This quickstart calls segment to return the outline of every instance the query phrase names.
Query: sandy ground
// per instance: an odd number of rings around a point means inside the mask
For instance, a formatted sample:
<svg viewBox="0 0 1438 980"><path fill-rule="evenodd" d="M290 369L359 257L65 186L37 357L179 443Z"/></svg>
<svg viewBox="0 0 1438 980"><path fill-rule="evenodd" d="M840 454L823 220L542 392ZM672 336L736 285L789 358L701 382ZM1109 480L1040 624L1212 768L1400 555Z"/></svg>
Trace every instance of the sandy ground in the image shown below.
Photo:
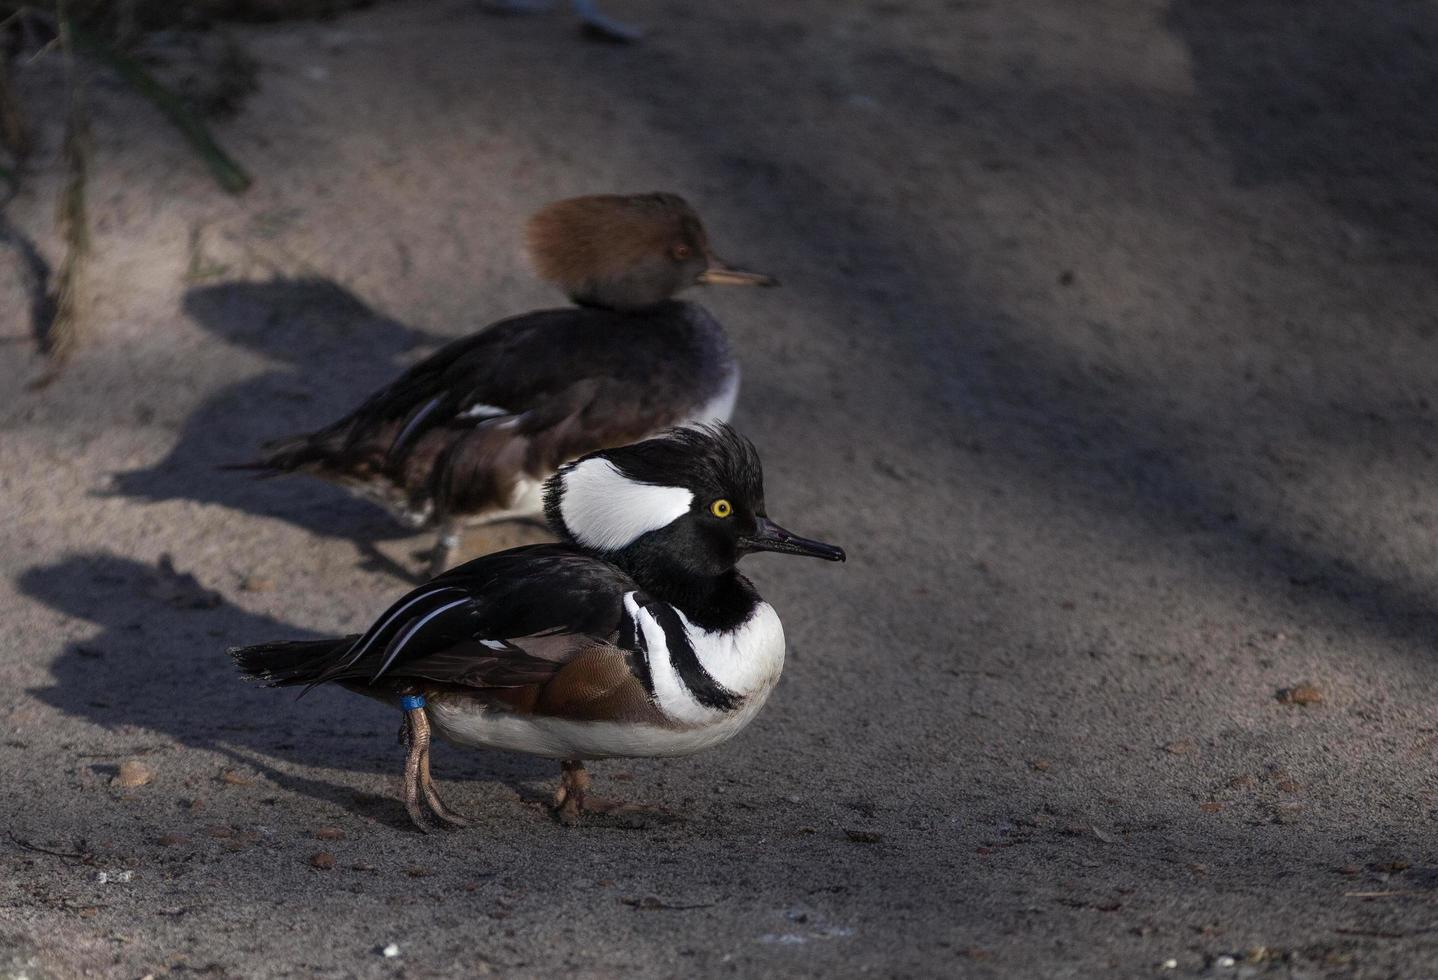
<svg viewBox="0 0 1438 980"><path fill-rule="evenodd" d="M0 828L0 976L1077 976L1423 977L1438 974L1435 599L1438 188L1433 183L1438 11L1430 2L1142 2L620 3L608 9L652 28L646 45L625 49L582 42L567 17L492 18L466 0L387 5L327 23L242 29L262 86L219 134L259 179L245 198L225 198L144 102L102 79L97 86L93 338L60 381L38 393L17 259L0 259ZM437 773L478 827L421 837L397 803L396 715L338 691L303 699L239 683L222 654L225 645L358 629L405 587L360 541L401 563L419 546L370 507L310 481L253 482L214 470L269 437L326 421L439 341L557 298L526 269L519 228L527 211L572 192L681 191L699 206L723 255L782 277L784 290L703 294L730 328L747 370L738 421L762 448L775 519L849 548L847 566L759 557L748 570L785 618L792 658L774 700L744 737L702 757L596 765L601 789L673 808L674 819L560 828L535 801L553 785L551 763L440 748ZM30 189L9 211L48 254L59 133L46 127ZM54 104L54 75L42 64L24 74L29 99ZM146 786L111 783L127 759L153 771ZM1311 684L1315 704L1279 697Z"/></svg>

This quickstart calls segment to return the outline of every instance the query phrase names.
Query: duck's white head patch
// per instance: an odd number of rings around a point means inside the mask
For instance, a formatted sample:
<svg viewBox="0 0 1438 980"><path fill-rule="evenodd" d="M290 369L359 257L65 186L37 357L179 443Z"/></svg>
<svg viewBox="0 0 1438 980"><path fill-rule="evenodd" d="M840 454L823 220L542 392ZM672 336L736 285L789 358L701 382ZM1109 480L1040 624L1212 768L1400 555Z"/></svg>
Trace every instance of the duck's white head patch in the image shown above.
<svg viewBox="0 0 1438 980"><path fill-rule="evenodd" d="M560 474L562 493L558 501L558 509L564 525L579 544L599 550L618 551L645 534L663 528L690 511L694 500L693 491L682 487L660 486L638 482L626 476L608 458L592 457L566 467Z"/></svg>

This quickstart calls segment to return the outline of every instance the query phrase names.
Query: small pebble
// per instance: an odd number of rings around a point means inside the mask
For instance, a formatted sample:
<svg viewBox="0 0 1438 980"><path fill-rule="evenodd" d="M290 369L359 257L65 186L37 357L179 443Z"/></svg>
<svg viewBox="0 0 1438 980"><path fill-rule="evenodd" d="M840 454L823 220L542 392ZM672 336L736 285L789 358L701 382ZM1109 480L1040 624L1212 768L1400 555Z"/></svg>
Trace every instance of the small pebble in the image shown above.
<svg viewBox="0 0 1438 980"><path fill-rule="evenodd" d="M1161 965L1161 969L1168 970L1175 970L1178 966L1177 959L1171 958L1163 961Z"/></svg>
<svg viewBox="0 0 1438 980"><path fill-rule="evenodd" d="M153 771L145 765L137 760L127 760L120 765L118 773L111 781L112 785L128 788L133 788L145 785L152 781L155 775Z"/></svg>
<svg viewBox="0 0 1438 980"><path fill-rule="evenodd" d="M316 828L312 833L313 837L322 840L335 841L345 839L345 832L340 827L327 825Z"/></svg>
<svg viewBox="0 0 1438 980"><path fill-rule="evenodd" d="M116 883L126 883L131 881L133 877L133 871L129 870L122 870L118 871L99 871L95 879L99 884Z"/></svg>
<svg viewBox="0 0 1438 980"><path fill-rule="evenodd" d="M384 958L397 958L400 954L400 950L397 944L393 943L389 943L382 948L381 953Z"/></svg>
<svg viewBox="0 0 1438 980"><path fill-rule="evenodd" d="M1215 958L1215 966L1221 969L1232 969L1236 964L1234 957L1227 955L1223 955Z"/></svg>
<svg viewBox="0 0 1438 980"><path fill-rule="evenodd" d="M1325 700L1323 694L1315 685L1305 683L1289 688L1280 689L1276 696L1280 703L1304 706L1321 703Z"/></svg>
<svg viewBox="0 0 1438 980"><path fill-rule="evenodd" d="M245 577L242 581L240 585L241 590L247 592L267 592L275 590L275 583L273 579L253 574Z"/></svg>
<svg viewBox="0 0 1438 980"><path fill-rule="evenodd" d="M229 785L238 786L246 786L253 783L253 779L236 770L228 769L223 771L220 776L221 781Z"/></svg>
<svg viewBox="0 0 1438 980"><path fill-rule="evenodd" d="M321 870L329 870L334 868L336 863L335 856L328 852L321 851L314 854L310 857L309 862L312 867Z"/></svg>
<svg viewBox="0 0 1438 980"><path fill-rule="evenodd" d="M1165 751L1171 754L1178 755L1189 754L1195 751L1196 747L1195 743L1190 739L1185 738L1168 743L1164 747Z"/></svg>

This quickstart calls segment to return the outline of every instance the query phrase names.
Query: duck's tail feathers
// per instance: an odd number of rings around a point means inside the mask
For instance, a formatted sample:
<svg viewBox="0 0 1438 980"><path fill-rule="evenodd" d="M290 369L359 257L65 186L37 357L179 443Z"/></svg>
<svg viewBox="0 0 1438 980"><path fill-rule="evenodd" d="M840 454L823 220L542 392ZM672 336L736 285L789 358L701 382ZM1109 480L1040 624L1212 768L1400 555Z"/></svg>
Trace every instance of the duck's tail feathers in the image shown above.
<svg viewBox="0 0 1438 980"><path fill-rule="evenodd" d="M333 664L337 656L348 650L359 638L358 634L336 639L277 642L230 648L227 652L244 675L272 686L280 686L313 683Z"/></svg>

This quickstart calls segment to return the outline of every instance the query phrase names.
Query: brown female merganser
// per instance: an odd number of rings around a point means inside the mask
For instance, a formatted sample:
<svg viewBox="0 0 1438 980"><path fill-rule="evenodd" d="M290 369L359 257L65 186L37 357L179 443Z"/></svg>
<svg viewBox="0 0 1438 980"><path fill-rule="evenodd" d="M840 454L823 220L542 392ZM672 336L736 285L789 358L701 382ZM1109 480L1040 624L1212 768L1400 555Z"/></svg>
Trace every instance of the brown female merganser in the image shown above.
<svg viewBox="0 0 1438 980"><path fill-rule="evenodd" d="M271 445L262 459L235 467L273 473L303 472L339 483L388 507L410 528L437 527L441 535L429 567L432 576L453 563L463 525L540 515L543 481L565 462L587 453L644 439L673 426L729 420L738 393L739 369L721 324L700 305L672 298L695 283L775 285L773 278L729 267L715 256L697 213L676 194L580 197L551 204L530 219L529 248L542 276L560 286L577 306L535 312L502 321L443 347L366 400L354 412L321 430Z"/></svg>
<svg viewBox="0 0 1438 980"><path fill-rule="evenodd" d="M245 674L278 685L336 683L403 708L409 749L404 778L405 804L416 827L427 829L421 798L441 824L461 827L467 821L444 804L430 778L430 731L457 745L507 750L563 760L563 776L554 804L559 819L570 824L589 806L584 759L688 755L731 738L752 720L776 684L783 666L785 641L779 617L735 566L747 553L770 551L844 561L843 549L792 535L767 518L760 461L748 440L724 425L680 430L635 445L594 453L566 465L546 483L545 514L564 543L522 547L474 559L400 598L365 633L332 640L263 644L229 651Z"/></svg>

